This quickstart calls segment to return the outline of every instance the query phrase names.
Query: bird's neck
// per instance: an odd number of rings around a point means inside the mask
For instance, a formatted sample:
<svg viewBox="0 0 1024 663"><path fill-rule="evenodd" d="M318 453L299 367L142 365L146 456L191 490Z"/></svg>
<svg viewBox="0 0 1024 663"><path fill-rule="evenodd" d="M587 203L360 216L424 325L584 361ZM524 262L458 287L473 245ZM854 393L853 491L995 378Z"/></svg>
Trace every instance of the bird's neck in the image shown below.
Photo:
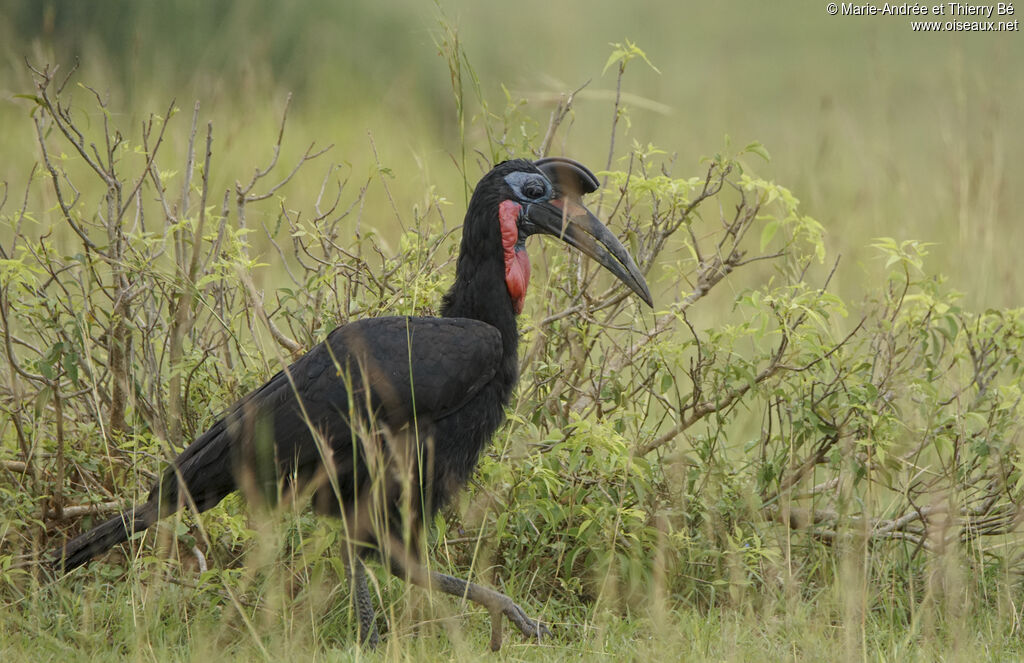
<svg viewBox="0 0 1024 663"><path fill-rule="evenodd" d="M468 206L457 265L455 281L442 300L441 316L469 318L484 322L498 329L503 341L503 360L496 379L502 387L501 401L507 402L518 377L518 331L513 299L507 284L504 243L501 231L500 206L501 200L486 186L478 186Z"/></svg>
<svg viewBox="0 0 1024 663"><path fill-rule="evenodd" d="M455 281L443 300L441 312L444 317L463 317L482 321L498 329L503 339L504 369L504 381L513 384L516 378L518 335L515 306L508 287L506 258L499 216L500 202L479 187L471 200L467 212L456 270Z"/></svg>
<svg viewBox="0 0 1024 663"><path fill-rule="evenodd" d="M458 259L455 281L444 298L441 309L442 316L475 319L494 326L502 335L505 355L515 357L517 351L518 331L514 307L506 288L504 264L500 256L500 246L498 259L481 259L472 253L467 254L465 245Z"/></svg>

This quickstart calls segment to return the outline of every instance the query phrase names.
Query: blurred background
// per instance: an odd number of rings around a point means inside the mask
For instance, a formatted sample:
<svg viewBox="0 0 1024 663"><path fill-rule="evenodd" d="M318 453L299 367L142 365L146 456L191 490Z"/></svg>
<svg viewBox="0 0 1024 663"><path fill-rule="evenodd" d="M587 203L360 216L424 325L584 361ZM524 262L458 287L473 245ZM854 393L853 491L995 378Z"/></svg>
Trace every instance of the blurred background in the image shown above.
<svg viewBox="0 0 1024 663"><path fill-rule="evenodd" d="M82 66L79 78L110 98L112 111L125 114L133 127L150 113L162 113L172 98L186 111L197 99L215 127L215 159L241 178L267 159L287 94L294 94L285 149L296 156L311 142L334 145L330 158L361 180L374 163L371 136L381 164L394 172L399 209L407 208L434 185L461 211L464 200L455 158L461 141L448 65L439 52L445 37L442 21L454 28L493 111L521 99L542 130L559 95L589 83L578 97L571 127L562 133L554 148L601 169L607 158L616 70L602 71L615 42L633 41L658 69L631 64L624 85L629 116L622 147L635 140L678 154L675 176L699 175L701 157L734 145L760 140L772 155L771 163L754 163L760 174L790 188L802 201L804 211L825 224L830 251L844 256L835 284L843 295L856 297L864 273L877 268L867 242L880 235L934 242L931 267L967 295L969 308L1019 305L1024 278L1016 269L1024 235L1021 226L1024 139L1019 110L1024 107L1024 43L1020 33L913 33L909 17L831 17L818 2L734 3L595 2L520 0L514 3L396 0L389 2L233 2L198 0L152 3L123 0L89 3L66 0L0 0L0 153L0 178L22 190L38 148L28 116L33 102L15 95L33 92L26 62ZM387 205L383 194L369 197L369 205Z"/></svg>

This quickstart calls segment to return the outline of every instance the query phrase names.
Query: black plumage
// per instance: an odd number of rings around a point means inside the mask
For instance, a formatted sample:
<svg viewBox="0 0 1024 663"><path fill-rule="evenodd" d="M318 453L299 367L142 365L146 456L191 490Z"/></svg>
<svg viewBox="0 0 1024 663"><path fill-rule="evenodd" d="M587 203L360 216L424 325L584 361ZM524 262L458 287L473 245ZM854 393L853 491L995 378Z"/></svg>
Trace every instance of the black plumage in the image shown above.
<svg viewBox="0 0 1024 663"><path fill-rule="evenodd" d="M553 234L598 260L650 304L650 296L635 264L615 238L578 202L581 195L597 188L593 173L568 159L546 159L535 162L519 160L500 163L479 182L467 211L454 283L443 299L440 318L389 317L358 320L334 329L322 343L232 406L220 420L191 443L173 462L153 488L146 502L65 543L52 554L55 567L70 570L184 506L203 512L239 488L250 499L276 500L281 494L311 494L317 512L343 516L356 552L349 559L361 640L373 644L378 639L372 607L360 557L375 552L406 579L478 602L492 612L492 648L501 646L501 614L508 616L525 634L538 638L548 630L501 593L422 568L415 539L424 522L468 480L482 451L499 425L517 380L517 310L521 307L529 272L524 245L528 234Z"/></svg>

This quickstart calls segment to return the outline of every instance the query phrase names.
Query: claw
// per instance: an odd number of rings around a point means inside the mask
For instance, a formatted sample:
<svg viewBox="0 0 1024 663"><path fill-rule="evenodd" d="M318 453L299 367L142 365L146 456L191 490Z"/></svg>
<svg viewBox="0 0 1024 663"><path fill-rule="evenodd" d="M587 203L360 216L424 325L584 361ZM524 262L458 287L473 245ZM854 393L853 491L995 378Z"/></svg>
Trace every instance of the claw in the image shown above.
<svg viewBox="0 0 1024 663"><path fill-rule="evenodd" d="M532 640L539 641L543 638L551 636L551 632L541 621L530 619L524 610L504 594L462 579L432 571L427 574L409 574L410 579L422 586L437 588L450 595L469 600L486 608L491 616L491 632L490 647L493 652L499 650L502 643L503 615L516 625L523 634Z"/></svg>
<svg viewBox="0 0 1024 663"><path fill-rule="evenodd" d="M496 651L500 650L502 643L502 635L503 625L502 614L495 610L491 610L491 638L489 643L491 651Z"/></svg>
<svg viewBox="0 0 1024 663"><path fill-rule="evenodd" d="M552 636L551 630L539 620L531 619L521 607L506 597L507 603L501 608L501 612L513 623L514 623L525 636L540 643L543 638ZM498 651L502 643L502 623L501 614L494 609L491 613L492 619L492 632L490 644L492 651Z"/></svg>

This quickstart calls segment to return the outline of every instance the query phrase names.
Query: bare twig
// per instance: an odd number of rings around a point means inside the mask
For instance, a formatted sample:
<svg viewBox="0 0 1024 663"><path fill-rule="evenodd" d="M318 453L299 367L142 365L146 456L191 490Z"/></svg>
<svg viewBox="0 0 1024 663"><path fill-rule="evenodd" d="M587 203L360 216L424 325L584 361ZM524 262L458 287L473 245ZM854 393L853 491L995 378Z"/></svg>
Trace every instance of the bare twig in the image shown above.
<svg viewBox="0 0 1024 663"><path fill-rule="evenodd" d="M576 95L589 85L590 81L589 78L585 83L570 93L567 97L564 95L560 98L555 108L550 114L548 126L546 130L545 135L537 152L537 157L543 157L547 156L557 130L572 109Z"/></svg>

